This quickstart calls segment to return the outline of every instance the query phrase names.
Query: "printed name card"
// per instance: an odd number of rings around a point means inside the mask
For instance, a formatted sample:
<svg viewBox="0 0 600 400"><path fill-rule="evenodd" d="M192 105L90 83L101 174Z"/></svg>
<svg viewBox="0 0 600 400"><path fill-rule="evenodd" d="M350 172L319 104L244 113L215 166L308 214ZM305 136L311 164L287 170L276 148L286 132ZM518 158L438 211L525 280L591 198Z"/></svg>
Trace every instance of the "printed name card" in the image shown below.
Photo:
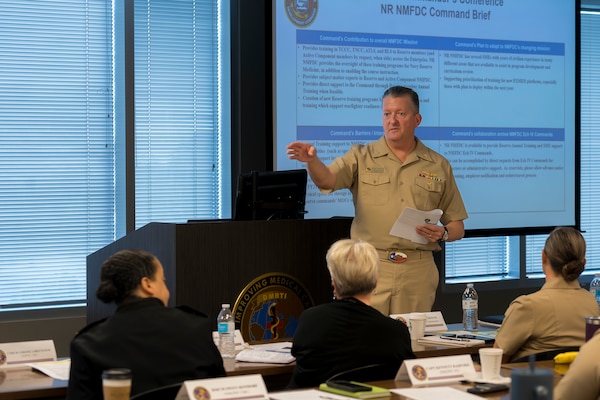
<svg viewBox="0 0 600 400"><path fill-rule="evenodd" d="M260 400L267 400L269 399L266 387L263 379L260 374L239 376L209 379L202 379L187 381L184 382L175 400L193 399L230 400L240 399L249 400L255 399Z"/></svg>
<svg viewBox="0 0 600 400"><path fill-rule="evenodd" d="M447 330L447 326L443 317L441 311L435 311L431 312L425 312L426 317L426 321L425 334L433 334L438 332L442 332ZM393 314L389 316L394 319L400 320L408 325L408 321L410 317L410 314Z"/></svg>
<svg viewBox="0 0 600 400"><path fill-rule="evenodd" d="M0 343L0 369L18 366L23 366L27 363L46 361L56 361L57 358L54 344L52 340L42 340L40 341L28 341L20 342Z"/></svg>
<svg viewBox="0 0 600 400"><path fill-rule="evenodd" d="M427 385L453 383L465 379L470 379L476 372L470 355L464 355L435 357L407 360L403 362L394 380L403 381L410 380L413 386L422 386Z"/></svg>

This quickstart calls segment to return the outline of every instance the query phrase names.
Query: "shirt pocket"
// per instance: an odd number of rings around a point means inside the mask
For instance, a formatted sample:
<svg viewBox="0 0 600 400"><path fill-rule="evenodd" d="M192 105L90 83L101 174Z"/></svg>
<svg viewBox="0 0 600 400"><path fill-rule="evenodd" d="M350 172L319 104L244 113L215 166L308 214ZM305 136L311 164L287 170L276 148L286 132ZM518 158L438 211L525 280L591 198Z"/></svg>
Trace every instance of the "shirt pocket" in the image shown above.
<svg viewBox="0 0 600 400"><path fill-rule="evenodd" d="M389 198L390 184L390 176L386 173L379 173L365 172L359 176L360 183L359 190L359 201L369 205L381 205L386 204Z"/></svg>
<svg viewBox="0 0 600 400"><path fill-rule="evenodd" d="M415 180L415 184L413 188L413 193L415 204L419 209L428 211L439 207L445 185L445 182L441 180L435 180L430 178L418 177Z"/></svg>

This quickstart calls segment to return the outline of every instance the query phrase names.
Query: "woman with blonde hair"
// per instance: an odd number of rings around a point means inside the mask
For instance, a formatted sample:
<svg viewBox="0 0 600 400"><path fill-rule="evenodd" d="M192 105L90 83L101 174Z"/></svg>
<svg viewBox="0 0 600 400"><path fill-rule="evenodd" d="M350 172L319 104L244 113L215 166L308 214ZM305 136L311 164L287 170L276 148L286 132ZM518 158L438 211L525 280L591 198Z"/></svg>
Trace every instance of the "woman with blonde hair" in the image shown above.
<svg viewBox="0 0 600 400"><path fill-rule="evenodd" d="M305 310L300 317L293 341L292 353L296 358L296 366L288 388L307 387L315 387L337 374L374 365L378 365L378 379L390 379L394 377L403 360L414 357L411 347L410 335L405 324L382 314L371 306L371 293L376 287L379 271L379 259L377 251L371 244L360 240L345 239L335 242L327 252L326 259L331 278L335 300L331 303L319 305Z"/></svg>

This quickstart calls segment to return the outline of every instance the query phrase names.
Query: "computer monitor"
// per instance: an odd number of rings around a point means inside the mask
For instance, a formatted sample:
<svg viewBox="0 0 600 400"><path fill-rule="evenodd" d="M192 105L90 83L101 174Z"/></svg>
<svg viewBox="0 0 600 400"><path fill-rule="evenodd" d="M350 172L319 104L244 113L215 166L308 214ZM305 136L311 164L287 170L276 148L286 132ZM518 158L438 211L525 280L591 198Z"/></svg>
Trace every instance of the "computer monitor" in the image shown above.
<svg viewBox="0 0 600 400"><path fill-rule="evenodd" d="M303 169L296 170L268 171L255 171L239 174L234 213L234 220L268 220L291 219L303 219L305 212L305 204L307 180L307 172Z"/></svg>

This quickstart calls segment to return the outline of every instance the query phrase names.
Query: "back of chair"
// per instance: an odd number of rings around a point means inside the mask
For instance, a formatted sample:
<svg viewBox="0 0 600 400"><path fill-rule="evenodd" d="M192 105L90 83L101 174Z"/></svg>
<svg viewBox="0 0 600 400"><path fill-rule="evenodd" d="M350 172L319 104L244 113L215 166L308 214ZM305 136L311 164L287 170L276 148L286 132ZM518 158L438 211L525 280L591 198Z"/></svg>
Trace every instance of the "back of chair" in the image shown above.
<svg viewBox="0 0 600 400"><path fill-rule="evenodd" d="M174 400L178 392L182 385L182 383L174 384L153 389L137 394L131 397L131 400Z"/></svg>
<svg viewBox="0 0 600 400"><path fill-rule="evenodd" d="M386 364L373 364L338 373L328 379L329 380L344 380L360 382L365 382L382 380L393 379L395 376L399 367Z"/></svg>
<svg viewBox="0 0 600 400"><path fill-rule="evenodd" d="M573 347L568 347L557 349L547 351L534 354L536 361L540 361L553 360L556 355L567 352L575 351L579 351L579 346ZM510 363L525 362L529 361L529 356L526 356L510 361Z"/></svg>

